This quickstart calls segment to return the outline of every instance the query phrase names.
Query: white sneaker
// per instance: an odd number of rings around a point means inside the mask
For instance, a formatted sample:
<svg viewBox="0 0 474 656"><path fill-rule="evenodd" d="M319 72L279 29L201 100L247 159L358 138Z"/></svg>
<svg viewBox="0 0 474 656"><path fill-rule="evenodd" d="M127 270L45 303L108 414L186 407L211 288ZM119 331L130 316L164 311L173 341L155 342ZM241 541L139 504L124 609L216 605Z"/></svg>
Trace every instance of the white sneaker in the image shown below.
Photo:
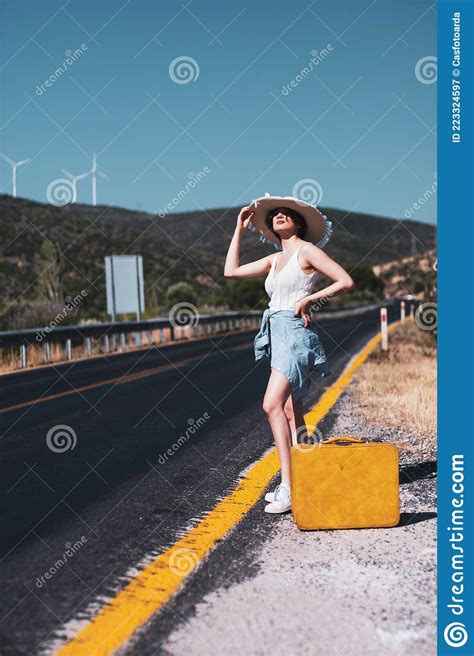
<svg viewBox="0 0 474 656"><path fill-rule="evenodd" d="M265 501L270 503L274 501L274 499L275 491L273 491L265 494Z"/></svg>
<svg viewBox="0 0 474 656"><path fill-rule="evenodd" d="M279 486L277 486L274 491L266 493L264 498L266 502L270 503L274 501L275 499L275 493L278 487Z"/></svg>
<svg viewBox="0 0 474 656"><path fill-rule="evenodd" d="M273 494L273 501L265 507L265 512L273 514L277 514L287 512L291 509L290 486L286 484L279 484L276 488Z"/></svg>

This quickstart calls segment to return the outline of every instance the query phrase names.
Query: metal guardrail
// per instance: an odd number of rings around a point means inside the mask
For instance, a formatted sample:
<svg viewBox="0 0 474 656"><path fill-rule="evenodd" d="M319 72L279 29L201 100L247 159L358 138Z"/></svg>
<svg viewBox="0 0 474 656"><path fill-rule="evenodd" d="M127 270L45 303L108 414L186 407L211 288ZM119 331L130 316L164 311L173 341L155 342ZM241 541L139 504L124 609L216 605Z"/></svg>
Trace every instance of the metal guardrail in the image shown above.
<svg viewBox="0 0 474 656"><path fill-rule="evenodd" d="M364 314L372 310L376 310L382 307L392 307L400 302L395 299L386 299L386 300L370 304L360 304L348 306L338 306L317 311L313 313L313 318L317 321L325 321L346 318Z"/></svg>
<svg viewBox="0 0 474 656"><path fill-rule="evenodd" d="M72 360L74 347L83 346L81 357L89 357L95 354L119 352L125 352L130 346L126 337L135 334L135 348L144 345L163 344L196 337L202 337L238 329L258 327L263 311L249 311L245 312L227 312L216 314L202 314L191 316L189 324L182 325L166 316L148 320L100 323L68 326L58 326L0 332L0 349L19 350L20 365L23 370L29 365L29 353L36 352L35 364L48 364L53 361L52 348L56 344L64 349L65 357L54 358L57 362ZM394 299L371 304L360 304L348 307L323 308L313 314L316 321L342 318L364 313L385 306L391 306L400 302ZM42 347L44 353L40 362L38 358L38 351Z"/></svg>
<svg viewBox="0 0 474 656"><path fill-rule="evenodd" d="M135 345L140 346L144 344L161 344L197 336L204 336L246 327L253 328L262 316L263 311L249 311L247 312L228 312L217 314L200 314L195 317L191 316L189 324L181 325L167 317L161 317L149 320L86 324L70 326L60 326L0 332L0 348L20 348L21 369L28 367L28 351L33 348L44 347L44 364L52 362L51 346L57 344L65 346L66 360L73 360L73 347L84 344L84 357L92 355L93 351L107 353L127 350L127 335L135 334Z"/></svg>

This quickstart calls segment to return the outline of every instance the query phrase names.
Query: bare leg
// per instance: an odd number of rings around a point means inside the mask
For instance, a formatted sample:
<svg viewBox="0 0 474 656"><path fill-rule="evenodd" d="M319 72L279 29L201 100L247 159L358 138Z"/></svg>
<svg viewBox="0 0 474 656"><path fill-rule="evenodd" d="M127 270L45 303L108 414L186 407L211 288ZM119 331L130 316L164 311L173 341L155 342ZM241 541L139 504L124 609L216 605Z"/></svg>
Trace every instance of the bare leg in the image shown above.
<svg viewBox="0 0 474 656"><path fill-rule="evenodd" d="M298 442L298 436L300 443L304 441L307 435L306 426L304 419L303 402L300 400L295 402L290 394L284 406L284 411L290 425L291 437L291 444L296 445Z"/></svg>
<svg viewBox="0 0 474 656"><path fill-rule="evenodd" d="M291 433L289 423L284 411L284 407L287 400L291 393L291 387L287 378L278 370L272 368L263 403L263 408L267 416L272 431L279 457L281 470L281 482L290 485L290 455Z"/></svg>

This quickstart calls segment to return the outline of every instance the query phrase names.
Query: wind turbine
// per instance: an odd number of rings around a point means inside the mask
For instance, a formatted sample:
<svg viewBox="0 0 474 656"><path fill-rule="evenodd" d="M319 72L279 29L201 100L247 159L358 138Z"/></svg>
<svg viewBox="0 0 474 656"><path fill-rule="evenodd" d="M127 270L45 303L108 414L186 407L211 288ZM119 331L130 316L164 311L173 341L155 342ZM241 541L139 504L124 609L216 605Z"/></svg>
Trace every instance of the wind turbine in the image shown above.
<svg viewBox="0 0 474 656"><path fill-rule="evenodd" d="M22 161L15 162L8 157L4 153L0 153L0 155L5 161L11 165L12 169L12 196L15 197L17 196L17 189L16 176L17 168L22 165L30 161L30 159L20 160Z"/></svg>
<svg viewBox="0 0 474 656"><path fill-rule="evenodd" d="M77 182L82 179L88 177L90 170L84 173L79 175L74 175L65 169L62 169L62 172L71 180L73 189L73 195L71 203L75 203L77 198Z"/></svg>
<svg viewBox="0 0 474 656"><path fill-rule="evenodd" d="M97 160L95 152L92 156L92 166L89 172L92 178L92 205L96 207L97 201L97 175L101 176L104 180L109 178L97 167Z"/></svg>

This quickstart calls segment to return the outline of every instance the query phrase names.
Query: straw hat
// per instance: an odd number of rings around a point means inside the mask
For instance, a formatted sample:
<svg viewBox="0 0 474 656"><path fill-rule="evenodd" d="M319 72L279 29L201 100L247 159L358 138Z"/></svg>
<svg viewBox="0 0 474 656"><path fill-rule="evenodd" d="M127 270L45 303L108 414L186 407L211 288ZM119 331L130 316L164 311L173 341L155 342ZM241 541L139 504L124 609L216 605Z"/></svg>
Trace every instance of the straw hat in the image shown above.
<svg viewBox="0 0 474 656"><path fill-rule="evenodd" d="M249 226L251 230L260 232L262 242L270 242L275 246L280 247L280 242L271 230L266 225L265 220L269 212L277 208L284 207L295 210L301 214L305 220L307 225L307 232L304 240L311 242L322 249L329 241L332 231L332 224L322 212L317 207L291 196L271 196L267 194L264 196L253 200L249 207L253 211L255 212L251 219Z"/></svg>

